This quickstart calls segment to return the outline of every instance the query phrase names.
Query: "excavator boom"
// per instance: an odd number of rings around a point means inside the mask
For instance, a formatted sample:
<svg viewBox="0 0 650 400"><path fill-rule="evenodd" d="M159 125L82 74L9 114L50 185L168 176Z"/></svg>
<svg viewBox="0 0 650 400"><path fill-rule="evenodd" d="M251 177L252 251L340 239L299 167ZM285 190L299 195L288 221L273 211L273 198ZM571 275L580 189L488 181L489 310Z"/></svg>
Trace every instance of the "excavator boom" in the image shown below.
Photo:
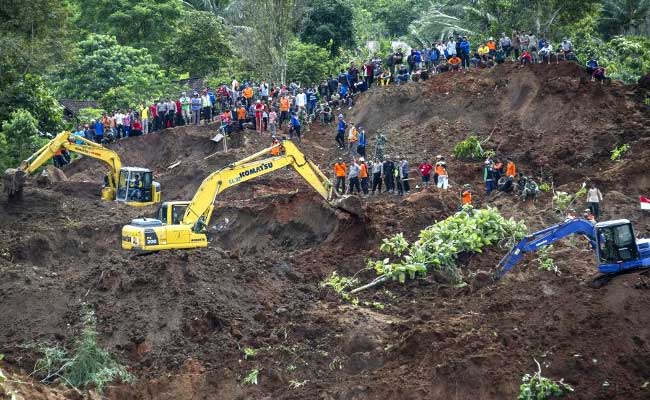
<svg viewBox="0 0 650 400"><path fill-rule="evenodd" d="M18 197L22 192L25 176L32 174L39 168L65 150L103 161L109 167L109 172L106 176L106 180L101 196L103 200L115 200L119 185L120 174L130 175L133 171L139 176L152 173L148 170L136 168L123 168L120 158L116 152L92 141L75 135L68 131L64 131L56 136L27 159L22 162L19 168L6 170L4 176L4 187L10 198ZM146 190L147 194L151 193L151 201L126 201L128 205L145 205L160 202L160 192L158 182L152 182L150 190Z"/></svg>
<svg viewBox="0 0 650 400"><path fill-rule="evenodd" d="M171 249L183 249L207 246L207 226L212 216L213 204L218 194L231 187L278 170L285 167L290 166L327 201L331 201L335 195L331 182L318 168L315 164L308 160L293 142L287 140L252 155L212 173L204 179L190 202L166 202L161 205L160 219L137 219L122 228L122 247L127 250L152 251ZM177 217L177 210L184 210L182 218Z"/></svg>
<svg viewBox="0 0 650 400"><path fill-rule="evenodd" d="M561 223L534 233L525 237L507 254L501 260L497 267L497 279L501 278L507 272L522 258L524 254L536 251L542 247L550 245L570 235L582 235L586 237L595 252L599 271L604 274L615 274L627 272L637 269L650 267L650 239L636 239L630 221L624 219L600 222L595 224L585 219L570 219Z"/></svg>

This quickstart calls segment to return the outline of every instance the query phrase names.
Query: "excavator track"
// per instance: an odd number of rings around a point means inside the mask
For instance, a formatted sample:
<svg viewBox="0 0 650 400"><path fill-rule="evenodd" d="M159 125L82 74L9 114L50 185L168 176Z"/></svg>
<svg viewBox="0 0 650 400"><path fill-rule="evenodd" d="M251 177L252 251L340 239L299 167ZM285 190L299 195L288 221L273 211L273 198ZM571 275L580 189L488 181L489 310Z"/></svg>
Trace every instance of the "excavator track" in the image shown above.
<svg viewBox="0 0 650 400"><path fill-rule="evenodd" d="M607 285L611 280L615 278L623 275L636 274L646 276L650 276L650 269L644 268L640 268L638 269L634 269L622 271L617 273L605 274L600 275L594 278L591 283L591 287L597 289L601 288Z"/></svg>

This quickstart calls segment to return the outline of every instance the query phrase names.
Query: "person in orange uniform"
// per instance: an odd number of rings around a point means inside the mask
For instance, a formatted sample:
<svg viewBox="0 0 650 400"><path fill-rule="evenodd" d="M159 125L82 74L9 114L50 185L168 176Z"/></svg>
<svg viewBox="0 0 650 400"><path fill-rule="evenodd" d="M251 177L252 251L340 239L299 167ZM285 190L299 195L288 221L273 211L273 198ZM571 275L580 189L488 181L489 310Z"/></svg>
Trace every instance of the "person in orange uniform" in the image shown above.
<svg viewBox="0 0 650 400"><path fill-rule="evenodd" d="M283 121L289 121L289 113L290 103L288 97L285 95L280 98L279 103L280 116L279 121L279 127L282 128L282 125Z"/></svg>
<svg viewBox="0 0 650 400"><path fill-rule="evenodd" d="M492 37L490 37L487 42L486 45L488 47L489 51L489 56L493 58L497 55L496 54L497 45L495 41Z"/></svg>
<svg viewBox="0 0 650 400"><path fill-rule="evenodd" d="M240 105L237 109L237 112L236 112L240 130L242 130L243 132L244 127L244 123L246 119L247 113L245 107L244 107Z"/></svg>
<svg viewBox="0 0 650 400"><path fill-rule="evenodd" d="M516 167L515 163L511 160L507 160L506 165L506 176L509 177L514 178L516 174Z"/></svg>
<svg viewBox="0 0 650 400"><path fill-rule="evenodd" d="M252 101L253 95L253 89L251 86L247 86L243 89L242 93L246 101L248 107L250 107Z"/></svg>
<svg viewBox="0 0 650 400"><path fill-rule="evenodd" d="M339 157L338 162L334 164L334 170L336 178L335 190L342 195L346 190L346 186L345 182L347 173L347 166L343 159ZM338 189L341 187L341 190Z"/></svg>
<svg viewBox="0 0 650 400"><path fill-rule="evenodd" d="M462 61L458 56L455 55L449 59L448 62L451 67L452 70L459 70L460 65Z"/></svg>
<svg viewBox="0 0 650 400"><path fill-rule="evenodd" d="M279 140L275 137L274 136L272 142L272 146L274 146L278 145L277 147L273 147L270 152L272 156L278 156L283 153L284 153L285 150L283 146L281 145Z"/></svg>
<svg viewBox="0 0 650 400"><path fill-rule="evenodd" d="M469 184L465 184L463 187L463 191L461 193L461 200L462 206L471 205L472 205L472 197L471 188Z"/></svg>
<svg viewBox="0 0 650 400"><path fill-rule="evenodd" d="M368 168L364 158L362 156L360 159L359 157L359 162L360 170L359 177L361 181L361 188L364 195L368 195L369 190L368 189L369 176L368 172Z"/></svg>

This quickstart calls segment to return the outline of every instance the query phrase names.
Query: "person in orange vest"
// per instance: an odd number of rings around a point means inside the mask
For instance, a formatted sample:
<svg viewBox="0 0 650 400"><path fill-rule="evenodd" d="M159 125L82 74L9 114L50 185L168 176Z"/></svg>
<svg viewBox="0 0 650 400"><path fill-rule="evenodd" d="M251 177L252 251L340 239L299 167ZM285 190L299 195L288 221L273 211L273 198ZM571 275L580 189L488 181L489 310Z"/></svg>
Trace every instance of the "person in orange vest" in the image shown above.
<svg viewBox="0 0 650 400"><path fill-rule="evenodd" d="M290 103L288 97L285 95L280 98L279 103L280 116L279 121L279 127L282 128L282 124L284 120L289 121L290 117L289 113Z"/></svg>
<svg viewBox="0 0 650 400"><path fill-rule="evenodd" d="M242 132L244 128L244 124L246 120L247 114L245 107L241 104L237 109L236 113L239 125L240 132L241 130Z"/></svg>
<svg viewBox="0 0 650 400"><path fill-rule="evenodd" d="M270 152L271 155L274 156L278 156L282 153L284 152L284 147L280 144L281 142L275 137L274 136L272 142L272 146L274 146L278 145L277 147L273 147Z"/></svg>
<svg viewBox="0 0 650 400"><path fill-rule="evenodd" d="M341 194L345 193L346 189L346 183L345 183L347 172L347 165L340 156L338 162L334 164L334 170L336 178L335 190Z"/></svg>
<svg viewBox="0 0 650 400"><path fill-rule="evenodd" d="M516 174L516 168L515 163L511 160L508 159L506 162L506 176L514 178Z"/></svg>
<svg viewBox="0 0 650 400"><path fill-rule="evenodd" d="M448 62L448 63L451 67L452 71L456 71L459 70L462 60L456 55L455 55L449 59Z"/></svg>
<svg viewBox="0 0 650 400"><path fill-rule="evenodd" d="M440 160L436 163L435 168L435 172L438 176L437 187L446 190L448 187L448 175L446 165L444 158L440 158Z"/></svg>
<svg viewBox="0 0 650 400"><path fill-rule="evenodd" d="M368 172L368 168L364 158L362 157L360 158L359 159L359 164L360 168L359 177L361 181L361 188L363 192L364 195L368 195L369 190L368 189L369 176Z"/></svg>
<svg viewBox="0 0 650 400"><path fill-rule="evenodd" d="M465 184L461 193L461 200L462 206L471 205L472 205L472 198L471 187L469 184Z"/></svg>
<svg viewBox="0 0 650 400"><path fill-rule="evenodd" d="M248 107L250 107L252 101L253 95L253 89L251 86L247 85L243 90L242 93L246 101Z"/></svg>

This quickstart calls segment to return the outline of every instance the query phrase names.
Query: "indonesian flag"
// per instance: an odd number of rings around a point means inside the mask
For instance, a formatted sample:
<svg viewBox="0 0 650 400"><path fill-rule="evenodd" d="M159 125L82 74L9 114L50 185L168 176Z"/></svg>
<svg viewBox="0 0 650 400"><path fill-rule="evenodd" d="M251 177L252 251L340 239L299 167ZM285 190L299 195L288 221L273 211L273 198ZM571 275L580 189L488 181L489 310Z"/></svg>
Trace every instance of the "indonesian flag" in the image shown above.
<svg viewBox="0 0 650 400"><path fill-rule="evenodd" d="M647 198L643 196L640 196L640 206L642 210L650 210L650 199Z"/></svg>

